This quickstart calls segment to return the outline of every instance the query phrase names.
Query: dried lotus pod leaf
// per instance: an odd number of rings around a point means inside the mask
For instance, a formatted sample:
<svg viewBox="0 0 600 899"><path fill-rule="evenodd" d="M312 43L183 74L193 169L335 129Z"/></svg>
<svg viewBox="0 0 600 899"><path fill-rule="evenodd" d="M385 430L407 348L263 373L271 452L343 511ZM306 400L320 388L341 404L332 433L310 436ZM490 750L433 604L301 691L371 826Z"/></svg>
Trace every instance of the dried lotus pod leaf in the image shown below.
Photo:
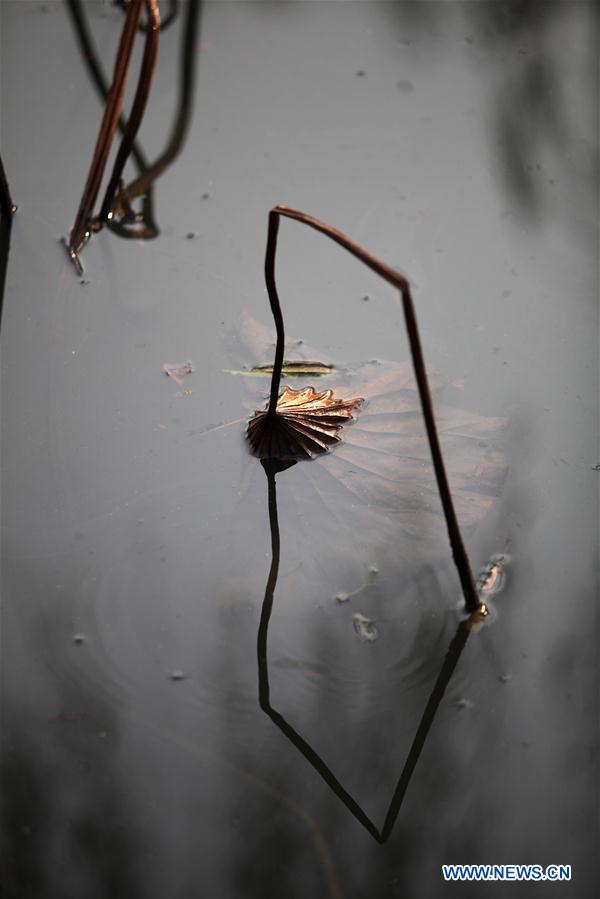
<svg viewBox="0 0 600 899"><path fill-rule="evenodd" d="M328 451L330 447L342 440L339 434L344 424L354 419L354 410L363 402L362 398L343 399L334 395L331 389L318 392L311 386L295 390L287 385L279 398L274 412L268 409L256 410L247 427L247 438L255 455L262 459L308 459Z"/></svg>

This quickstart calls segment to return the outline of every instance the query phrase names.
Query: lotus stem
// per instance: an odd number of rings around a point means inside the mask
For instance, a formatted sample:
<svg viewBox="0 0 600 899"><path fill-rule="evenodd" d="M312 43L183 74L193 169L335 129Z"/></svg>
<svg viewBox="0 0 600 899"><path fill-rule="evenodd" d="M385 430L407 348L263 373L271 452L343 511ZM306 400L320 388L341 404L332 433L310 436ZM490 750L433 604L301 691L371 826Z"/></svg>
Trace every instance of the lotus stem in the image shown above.
<svg viewBox="0 0 600 899"><path fill-rule="evenodd" d="M67 247L70 256L77 270L82 270L78 255L84 242L89 236L92 225L92 215L123 103L126 79L143 0L132 0L128 6L117 53L111 87L109 91L89 172ZM129 154L145 108L156 58L160 19L156 0L144 0L148 13L149 28L147 33L143 61L131 115L128 121L102 208L103 213L108 202L109 207L119 182L124 165Z"/></svg>
<svg viewBox="0 0 600 899"><path fill-rule="evenodd" d="M473 614L481 605L476 589L469 559L464 544L454 507L439 440L409 281L404 276L369 252L343 233L324 222L298 210L277 204L269 213L268 233L265 264L265 277L269 300L277 332L277 343L271 385L270 400L267 412L268 417L275 415L283 362L285 337L283 318L275 280L275 260L280 216L290 218L308 226L332 239L400 292L402 299L406 326L417 384L431 455L444 514L454 562L458 572L467 611Z"/></svg>
<svg viewBox="0 0 600 899"><path fill-rule="evenodd" d="M99 222L106 222L110 214L112 203L121 179L126 162L130 154L145 111L150 90L157 57L160 27L160 16L156 0L145 0L148 16L143 56L138 83L130 114L105 194L99 217Z"/></svg>

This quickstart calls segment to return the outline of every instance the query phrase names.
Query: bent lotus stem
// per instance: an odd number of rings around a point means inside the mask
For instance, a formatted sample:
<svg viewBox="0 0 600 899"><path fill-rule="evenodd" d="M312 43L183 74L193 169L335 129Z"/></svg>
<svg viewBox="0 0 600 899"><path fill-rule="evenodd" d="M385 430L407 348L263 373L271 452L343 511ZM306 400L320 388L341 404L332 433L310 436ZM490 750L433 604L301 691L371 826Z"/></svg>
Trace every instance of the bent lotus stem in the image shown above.
<svg viewBox="0 0 600 899"><path fill-rule="evenodd" d="M411 353L428 440L445 519L454 562L458 572L467 611L473 613L480 608L480 602L455 511L445 467L435 420L432 402L409 282L405 277L344 234L321 220L295 209L282 205L278 205L269 212L268 233L265 263L265 277L271 310L275 321L277 340L271 385L269 405L265 417L272 420L276 417L282 366L284 355L285 333L282 313L275 280L275 264L279 219L285 216L308 226L332 239L400 292Z"/></svg>
<svg viewBox="0 0 600 899"><path fill-rule="evenodd" d="M166 147L157 159L150 165L143 166L143 171L124 188L129 201L146 194L154 182L171 164L180 152L189 129L192 104L195 87L196 51L201 23L203 0L188 0L186 21L182 24L182 50L180 58L179 83L179 97L177 110L171 131L171 136ZM163 32L172 13L169 13L166 19L162 21L161 30ZM115 230L114 221L110 226Z"/></svg>
<svg viewBox="0 0 600 899"><path fill-rule="evenodd" d="M157 57L160 26L160 16L157 5L156 0L147 0L146 4L148 13L148 18L143 56L138 83L130 115L118 152L99 216L99 222L104 223L109 218L112 202L120 183L124 167L129 156L146 107Z"/></svg>
<svg viewBox="0 0 600 899"><path fill-rule="evenodd" d="M92 216L110 149L118 123L124 98L125 84L143 0L131 0L126 13L116 58L112 81L98 135L92 161L75 220L67 246L68 252L77 270L82 271L78 253L89 236L92 225ZM160 20L157 0L144 0L148 15L148 23L143 60L131 114L119 149L96 229L100 228L107 216L123 170L144 112L149 92L157 55Z"/></svg>

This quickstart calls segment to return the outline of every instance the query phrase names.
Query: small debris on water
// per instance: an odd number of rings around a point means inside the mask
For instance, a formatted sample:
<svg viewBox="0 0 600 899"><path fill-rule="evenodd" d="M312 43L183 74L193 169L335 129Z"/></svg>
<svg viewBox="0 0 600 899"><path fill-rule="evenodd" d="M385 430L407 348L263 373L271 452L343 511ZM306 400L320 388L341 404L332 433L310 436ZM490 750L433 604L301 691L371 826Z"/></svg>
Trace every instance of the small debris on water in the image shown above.
<svg viewBox="0 0 600 899"><path fill-rule="evenodd" d="M397 87L400 92L407 94L412 93L414 89L414 85L410 80L406 79L402 79L397 82Z"/></svg>
<svg viewBox="0 0 600 899"><path fill-rule="evenodd" d="M210 199L211 198L211 194L208 192L204 192L201 197L204 200Z"/></svg>
<svg viewBox="0 0 600 899"><path fill-rule="evenodd" d="M335 595L335 599L339 604L346 603L350 598L350 594L349 594L345 592L341 592Z"/></svg>
<svg viewBox="0 0 600 899"><path fill-rule="evenodd" d="M369 302L371 298L370 295L366 294L362 296L362 301L365 302Z"/></svg>
<svg viewBox="0 0 600 899"><path fill-rule="evenodd" d="M353 615L353 623L355 632L360 638L366 642L372 642L378 638L379 634L375 622L359 612Z"/></svg>
<svg viewBox="0 0 600 899"><path fill-rule="evenodd" d="M505 572L507 564L510 560L506 554L497 554L492 556L488 564L480 570L476 585L477 592L480 598L486 598L499 592L504 587L506 576Z"/></svg>
<svg viewBox="0 0 600 899"><path fill-rule="evenodd" d="M366 73L363 69L359 69L355 73L357 77L363 77L367 74Z"/></svg>
<svg viewBox="0 0 600 899"><path fill-rule="evenodd" d="M457 699L455 704L458 709L469 709L473 707L474 703L470 700L465 697L460 697L462 698Z"/></svg>
<svg viewBox="0 0 600 899"><path fill-rule="evenodd" d="M195 239L197 236L196 232L191 231L186 234L186 238L189 240Z"/></svg>
<svg viewBox="0 0 600 899"><path fill-rule="evenodd" d="M169 676L172 681L183 681L185 678L185 673L180 670L175 670L171 672Z"/></svg>
<svg viewBox="0 0 600 899"><path fill-rule="evenodd" d="M87 285L91 284L91 280L87 279L80 279L80 285Z"/></svg>
<svg viewBox="0 0 600 899"><path fill-rule="evenodd" d="M498 676L498 680L502 683L506 684L507 683L511 680L511 675L509 674L503 673L505 674L501 674Z"/></svg>
<svg viewBox="0 0 600 899"><path fill-rule="evenodd" d="M86 636L82 633L75 633L72 638L72 642L77 645L80 645L86 642Z"/></svg>
<svg viewBox="0 0 600 899"><path fill-rule="evenodd" d="M182 386L184 377L193 372L193 364L190 360L183 363L164 363L162 366L162 371L176 383L180 386Z"/></svg>

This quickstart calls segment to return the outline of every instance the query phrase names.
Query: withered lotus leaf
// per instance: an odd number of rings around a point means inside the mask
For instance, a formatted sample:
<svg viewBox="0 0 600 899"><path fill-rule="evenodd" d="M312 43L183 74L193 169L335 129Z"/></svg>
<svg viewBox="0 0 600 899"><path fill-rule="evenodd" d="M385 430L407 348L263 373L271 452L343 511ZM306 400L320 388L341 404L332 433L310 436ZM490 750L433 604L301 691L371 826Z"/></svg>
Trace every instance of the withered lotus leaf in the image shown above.
<svg viewBox="0 0 600 899"><path fill-rule="evenodd" d="M254 454L262 459L307 459L328 451L331 446L341 441L340 432L344 424L354 419L354 412L363 400L359 397L344 399L334 395L331 389L318 392L311 386L295 390L287 385L278 399L275 413L269 413L268 409L256 410L248 425L247 436Z"/></svg>

